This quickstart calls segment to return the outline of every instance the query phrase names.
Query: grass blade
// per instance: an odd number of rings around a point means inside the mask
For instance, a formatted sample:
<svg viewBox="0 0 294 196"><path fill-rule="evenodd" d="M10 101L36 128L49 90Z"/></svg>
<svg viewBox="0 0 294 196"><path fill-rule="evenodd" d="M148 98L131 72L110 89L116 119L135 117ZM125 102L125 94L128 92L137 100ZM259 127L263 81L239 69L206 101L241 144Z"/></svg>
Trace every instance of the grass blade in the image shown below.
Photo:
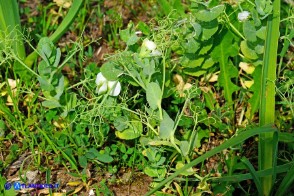
<svg viewBox="0 0 294 196"><path fill-rule="evenodd" d="M263 195L263 191L262 186L257 173L252 165L246 157L243 157L241 160L246 166L249 170L252 176L254 182L257 188L259 195L263 196L261 195Z"/></svg>
<svg viewBox="0 0 294 196"><path fill-rule="evenodd" d="M238 174L230 176L226 176L214 178L212 178L209 180L220 182L238 182L247 180L252 179L252 177L251 173L246 173L248 174ZM276 173L283 173L288 172L290 168L294 165L294 162L289 162L291 163L282 164L284 165L277 166L276 171ZM273 174L273 169L265 169L267 170L257 171L257 175L260 177L263 177L271 174L272 172Z"/></svg>
<svg viewBox="0 0 294 196"><path fill-rule="evenodd" d="M276 193L277 196L281 196L286 195L288 189L293 187L294 181L294 164L292 164L292 166L288 172L287 173L280 185Z"/></svg>

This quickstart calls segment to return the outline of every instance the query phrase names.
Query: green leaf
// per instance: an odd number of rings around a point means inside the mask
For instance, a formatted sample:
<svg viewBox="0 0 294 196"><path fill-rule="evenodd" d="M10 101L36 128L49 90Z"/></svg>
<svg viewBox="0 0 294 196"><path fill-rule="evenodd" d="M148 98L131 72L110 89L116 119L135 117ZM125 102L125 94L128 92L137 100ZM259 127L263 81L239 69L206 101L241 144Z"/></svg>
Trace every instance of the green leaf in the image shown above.
<svg viewBox="0 0 294 196"><path fill-rule="evenodd" d="M232 94L239 89L239 87L232 83L232 79L238 77L238 71L237 69L228 58L231 57L236 56L238 53L238 47L234 44L233 39L233 35L232 33L228 31L224 31L219 35L220 43L216 46L212 52L211 56L214 61L218 61L220 65L220 73L219 77L218 82L224 89L224 96L225 98L228 102L228 104L232 104L233 100L232 99Z"/></svg>
<svg viewBox="0 0 294 196"><path fill-rule="evenodd" d="M200 24L196 22L192 22L191 24L194 30L193 32L193 36L194 38L198 38L200 35L202 31L202 28Z"/></svg>
<svg viewBox="0 0 294 196"><path fill-rule="evenodd" d="M119 33L122 40L129 46L133 45L140 39L136 34L134 30L134 25L131 21L128 25L127 29L123 30L120 30L120 33Z"/></svg>
<svg viewBox="0 0 294 196"><path fill-rule="evenodd" d="M188 168L188 169L182 172L181 175L186 175L184 176L193 175L195 173L193 169L192 168ZM185 166L185 165L182 161L178 161L176 165L176 170L178 170Z"/></svg>
<svg viewBox="0 0 294 196"><path fill-rule="evenodd" d="M58 100L59 100L61 95L63 94L64 88L64 76L62 75L59 79L58 84L59 85L55 87L56 96L55 94L54 98Z"/></svg>
<svg viewBox="0 0 294 196"><path fill-rule="evenodd" d="M145 23L141 21L139 21L139 23L137 25L138 30L140 30L143 34L148 35L152 32L151 31L148 25Z"/></svg>
<svg viewBox="0 0 294 196"><path fill-rule="evenodd" d="M218 6L211 8L213 9L207 10L201 10L196 13L195 12L195 16L198 20L206 22L209 22L217 18L224 10L225 6L223 5L218 5Z"/></svg>
<svg viewBox="0 0 294 196"><path fill-rule="evenodd" d="M46 107L50 109L61 107L60 103L56 100L52 99L53 100L47 100L42 102L42 106Z"/></svg>
<svg viewBox="0 0 294 196"><path fill-rule="evenodd" d="M217 32L218 28L218 21L216 20L211 21L206 23L201 23L202 27L202 35L201 40L203 41L211 39L212 36Z"/></svg>
<svg viewBox="0 0 294 196"><path fill-rule="evenodd" d="M163 119L160 123L160 125L159 134L160 138L164 139L168 139L173 135L174 123L174 122L164 110L163 112Z"/></svg>
<svg viewBox="0 0 294 196"><path fill-rule="evenodd" d="M154 82L152 82L147 84L146 95L148 103L153 110L157 109L159 107L160 109L161 105L162 93L160 88L158 84Z"/></svg>
<svg viewBox="0 0 294 196"><path fill-rule="evenodd" d="M143 131L143 127L141 121L137 120L132 120L129 126L130 127L122 131L115 131L116 136L121 139L129 140L134 139L140 137Z"/></svg>
<svg viewBox="0 0 294 196"><path fill-rule="evenodd" d="M254 60L258 58L258 56L254 50L250 48L249 47L246 41L242 41L241 44L241 50L244 55L246 58Z"/></svg>
<svg viewBox="0 0 294 196"><path fill-rule="evenodd" d="M198 131L196 136L196 140L195 147L198 148L201 146L201 140L204 138L209 138L209 130L205 129L207 130L202 130L202 129Z"/></svg>
<svg viewBox="0 0 294 196"><path fill-rule="evenodd" d="M207 71L206 70L202 70L194 71L191 69L185 69L184 72L185 74L193 76L198 77L205 74Z"/></svg>
<svg viewBox="0 0 294 196"><path fill-rule="evenodd" d="M161 178L164 178L167 172L166 168L156 168L149 166L148 166L144 168L144 173L151 177L163 179Z"/></svg>
<svg viewBox="0 0 294 196"><path fill-rule="evenodd" d="M54 45L51 40L47 37L42 37L44 38L41 38L38 44L37 48L38 52L42 58L47 64L48 65L50 65L49 61L49 57L50 58L52 54L54 49Z"/></svg>
<svg viewBox="0 0 294 196"><path fill-rule="evenodd" d="M87 166L87 158L84 156L78 156L78 161L81 167L86 168Z"/></svg>
<svg viewBox="0 0 294 196"><path fill-rule="evenodd" d="M215 64L214 60L211 58L207 58L209 59L206 59L202 66L203 69L207 69L211 67Z"/></svg>
<svg viewBox="0 0 294 196"><path fill-rule="evenodd" d="M254 26L251 21L245 21L243 24L243 29L244 35L247 40L251 42L253 42L257 41L256 32L256 30Z"/></svg>
<svg viewBox="0 0 294 196"><path fill-rule="evenodd" d="M257 29L256 36L259 37L261 39L265 40L266 38L266 28L267 27L263 26L258 30Z"/></svg>
<svg viewBox="0 0 294 196"><path fill-rule="evenodd" d="M105 163L109 163L113 161L113 159L110 155L106 154L99 153L99 155L95 158L99 161Z"/></svg>
<svg viewBox="0 0 294 196"><path fill-rule="evenodd" d="M261 15L263 15L261 16L267 15L271 13L273 8L272 3L270 0L255 0L256 8L257 12Z"/></svg>
<svg viewBox="0 0 294 196"><path fill-rule="evenodd" d="M188 141L180 141L180 147L182 154L182 156L186 157L188 155L189 151L189 145Z"/></svg>
<svg viewBox="0 0 294 196"><path fill-rule="evenodd" d="M100 69L100 70L105 78L110 81L116 81L120 75L124 72L122 68L123 67L121 67L113 62L109 62L111 61L104 63Z"/></svg>
<svg viewBox="0 0 294 196"><path fill-rule="evenodd" d="M193 38L189 38L191 39L188 39L186 43L184 44L184 48L186 53L194 53L200 48L200 44Z"/></svg>
<svg viewBox="0 0 294 196"><path fill-rule="evenodd" d="M46 79L48 78L43 77L39 77L37 78L40 83L40 86L43 91L50 91L54 90L54 86L50 83L51 82Z"/></svg>
<svg viewBox="0 0 294 196"><path fill-rule="evenodd" d="M128 129L128 121L129 121L127 117L125 116L121 116L117 117L114 121L114 126L118 131L122 131L126 129L127 127Z"/></svg>

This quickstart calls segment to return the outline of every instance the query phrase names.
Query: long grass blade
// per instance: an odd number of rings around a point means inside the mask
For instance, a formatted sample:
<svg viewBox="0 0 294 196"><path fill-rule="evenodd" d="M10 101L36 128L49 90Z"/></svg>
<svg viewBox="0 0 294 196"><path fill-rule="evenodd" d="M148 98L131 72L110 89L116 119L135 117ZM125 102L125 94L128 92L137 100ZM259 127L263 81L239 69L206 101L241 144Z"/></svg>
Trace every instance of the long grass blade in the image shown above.
<svg viewBox="0 0 294 196"><path fill-rule="evenodd" d="M230 176L226 176L214 178L210 178L210 180L218 182L239 182L247 180L252 179L252 177L251 173L246 173L248 174L238 174ZM290 168L294 165L294 162L289 162L291 163L282 164L284 165L277 166L276 171L276 173L283 173L288 172ZM260 177L262 177L270 175L272 172L273 174L273 169L265 169L267 170L257 171L257 175Z"/></svg>
<svg viewBox="0 0 294 196"><path fill-rule="evenodd" d="M288 171L286 175L283 179L276 193L277 196L281 196L286 195L286 194L290 187L291 188L292 188L294 183L294 164L292 164L292 166L290 170Z"/></svg>
<svg viewBox="0 0 294 196"><path fill-rule="evenodd" d="M252 176L254 182L258 191L259 195L263 196L261 195L263 195L263 191L261 183L259 179L258 175L253 166L246 157L243 157L241 160L246 166L249 170Z"/></svg>

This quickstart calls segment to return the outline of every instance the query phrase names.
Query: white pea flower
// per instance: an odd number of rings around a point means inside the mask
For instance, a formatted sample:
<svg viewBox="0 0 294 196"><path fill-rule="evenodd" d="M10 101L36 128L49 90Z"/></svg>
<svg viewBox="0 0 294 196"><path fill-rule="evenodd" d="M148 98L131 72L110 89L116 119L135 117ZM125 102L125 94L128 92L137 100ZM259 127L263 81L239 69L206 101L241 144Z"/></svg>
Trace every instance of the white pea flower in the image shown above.
<svg viewBox="0 0 294 196"><path fill-rule="evenodd" d="M113 96L118 96L121 90L121 86L120 82L116 81L108 81L108 88L110 91L110 95Z"/></svg>
<svg viewBox="0 0 294 196"><path fill-rule="evenodd" d="M97 74L96 80L95 82L97 86L96 91L97 94L100 95L106 93L108 91L110 91L109 95L114 96L118 96L121 90L121 85L119 81L109 81L103 76L101 72Z"/></svg>
<svg viewBox="0 0 294 196"><path fill-rule="evenodd" d="M156 44L154 42L147 39L146 38L143 42L142 46L147 48L148 50L152 51L156 49Z"/></svg>
<svg viewBox="0 0 294 196"><path fill-rule="evenodd" d="M154 50L149 54L152 56L161 56L161 52L158 50Z"/></svg>
<svg viewBox="0 0 294 196"><path fill-rule="evenodd" d="M244 12L240 12L238 15L238 20L242 22L247 20L250 14L250 12L246 11L242 11Z"/></svg>
<svg viewBox="0 0 294 196"><path fill-rule="evenodd" d="M99 87L103 85L105 83L107 83L107 79L103 76L101 72L97 74L96 81L95 81L98 86Z"/></svg>
<svg viewBox="0 0 294 196"><path fill-rule="evenodd" d="M157 47L155 43L154 42L147 39L144 39L144 40L141 47L140 56L143 57L156 56L160 56L161 54L162 53L158 50L156 50Z"/></svg>

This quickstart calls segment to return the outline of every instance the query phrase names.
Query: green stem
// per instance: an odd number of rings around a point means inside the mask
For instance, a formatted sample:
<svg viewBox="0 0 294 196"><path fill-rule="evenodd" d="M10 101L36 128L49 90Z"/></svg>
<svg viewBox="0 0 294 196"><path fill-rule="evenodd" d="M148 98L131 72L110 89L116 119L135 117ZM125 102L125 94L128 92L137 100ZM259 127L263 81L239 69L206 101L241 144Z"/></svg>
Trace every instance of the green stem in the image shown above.
<svg viewBox="0 0 294 196"><path fill-rule="evenodd" d="M267 25L267 32L265 46L265 54L264 54L261 83L260 109L259 114L259 120L260 126L274 124L275 118L275 88L276 70L277 54L279 34L280 10L280 0L274 0L273 5L273 13L269 15ZM274 164L274 148L273 133L261 133L259 141L259 170L263 170L273 168ZM271 190L273 185L273 179L275 174L274 174L266 176L261 179L261 181L264 195L270 195Z"/></svg>

